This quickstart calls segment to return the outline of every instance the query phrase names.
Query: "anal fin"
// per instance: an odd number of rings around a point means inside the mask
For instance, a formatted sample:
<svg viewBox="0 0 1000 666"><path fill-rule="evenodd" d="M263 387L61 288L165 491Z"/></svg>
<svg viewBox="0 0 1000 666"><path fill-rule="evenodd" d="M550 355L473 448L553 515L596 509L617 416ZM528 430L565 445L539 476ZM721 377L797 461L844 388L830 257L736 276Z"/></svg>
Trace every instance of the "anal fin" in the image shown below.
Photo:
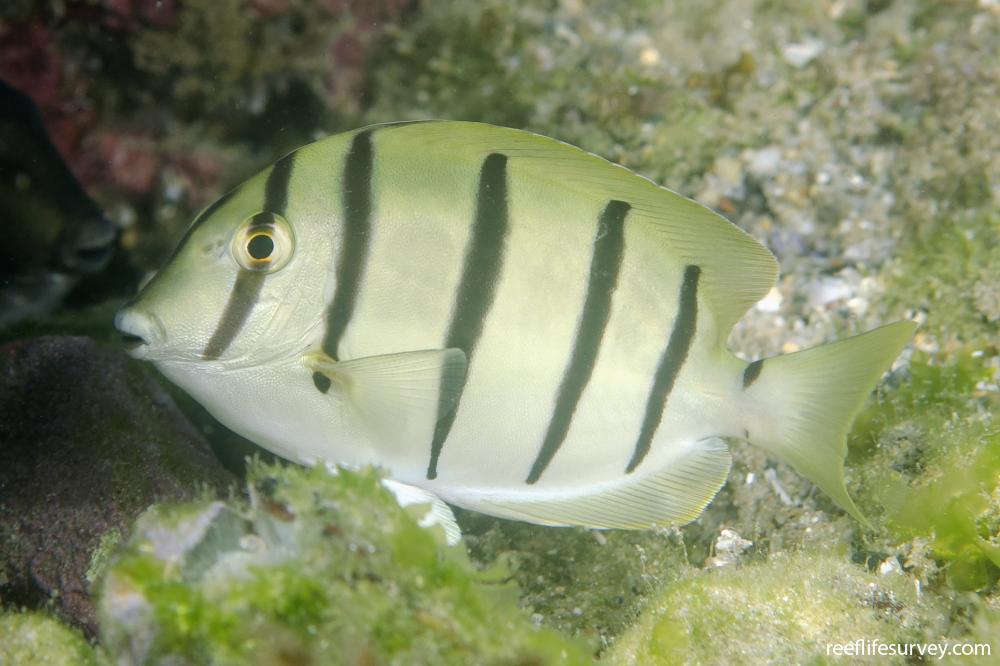
<svg viewBox="0 0 1000 666"><path fill-rule="evenodd" d="M638 529L687 523L697 518L725 482L731 463L728 447L722 439L713 437L697 441L668 467L642 476L627 476L596 489L583 489L572 493L538 492L524 498L483 499L476 502L476 508L496 515L544 525L579 525L592 528Z"/></svg>

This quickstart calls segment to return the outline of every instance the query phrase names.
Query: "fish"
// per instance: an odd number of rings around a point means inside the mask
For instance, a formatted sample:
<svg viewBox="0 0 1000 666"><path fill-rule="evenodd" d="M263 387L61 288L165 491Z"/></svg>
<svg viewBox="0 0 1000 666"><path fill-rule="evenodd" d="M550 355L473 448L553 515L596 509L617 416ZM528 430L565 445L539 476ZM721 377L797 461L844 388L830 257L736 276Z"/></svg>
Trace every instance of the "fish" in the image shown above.
<svg viewBox="0 0 1000 666"><path fill-rule="evenodd" d="M730 444L745 440L790 465L863 525L871 527L845 489L846 433L872 390L914 333L915 323L903 320L814 349L746 362L726 349L731 327L776 283L777 261L763 245L709 208L577 147L530 132L470 122L421 121L376 125L326 138L296 150L225 195L196 216L169 261L114 319L133 356L150 361L231 429L286 459L306 465L377 466L415 502L422 498L483 513L543 525L634 530L694 521L725 483L731 464Z"/></svg>
<svg viewBox="0 0 1000 666"><path fill-rule="evenodd" d="M0 249L0 328L29 317L42 314L56 307L83 277L97 273L107 266L113 254L118 235L117 228L84 190L52 143L38 109L28 96L0 80L0 206L8 232Z"/></svg>

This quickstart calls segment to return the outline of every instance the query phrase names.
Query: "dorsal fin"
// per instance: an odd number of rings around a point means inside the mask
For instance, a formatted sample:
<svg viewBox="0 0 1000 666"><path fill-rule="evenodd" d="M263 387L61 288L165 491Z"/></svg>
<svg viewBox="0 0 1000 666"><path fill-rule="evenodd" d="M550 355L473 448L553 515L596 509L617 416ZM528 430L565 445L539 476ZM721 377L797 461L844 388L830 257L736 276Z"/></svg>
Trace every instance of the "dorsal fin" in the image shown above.
<svg viewBox="0 0 1000 666"><path fill-rule="evenodd" d="M512 168L535 175L538 180L570 191L574 197L605 201L613 199L627 202L631 207L627 224L641 224L650 230L650 242L662 242L664 253L683 265L693 264L702 268L701 290L716 321L720 338L723 343L734 323L775 284L777 264L773 256L764 246L727 220L701 204L655 184L623 167L561 141L524 131L478 123L449 121L426 121L383 126L382 139L397 142L412 142L415 156L437 151L478 155L500 152L511 158Z"/></svg>

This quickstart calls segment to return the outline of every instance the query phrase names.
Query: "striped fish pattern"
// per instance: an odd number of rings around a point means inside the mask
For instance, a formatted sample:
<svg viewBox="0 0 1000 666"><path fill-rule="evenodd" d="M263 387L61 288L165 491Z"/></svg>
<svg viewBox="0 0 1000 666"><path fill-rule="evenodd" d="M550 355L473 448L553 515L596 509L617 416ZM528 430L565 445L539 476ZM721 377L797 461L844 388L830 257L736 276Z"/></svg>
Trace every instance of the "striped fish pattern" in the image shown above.
<svg viewBox="0 0 1000 666"><path fill-rule="evenodd" d="M747 439L794 466L862 522L845 489L843 475L846 429L880 376L912 334L912 323L902 322L807 352L745 363L726 351L725 340L735 321L773 286L777 264L764 247L710 210L577 148L526 132L472 123L429 121L368 127L303 147L229 193L198 216L163 269L115 320L137 357L149 359L235 431L296 462L383 466L392 479L452 503L499 516L546 524L631 529L694 519L724 483L730 464L728 440Z"/></svg>

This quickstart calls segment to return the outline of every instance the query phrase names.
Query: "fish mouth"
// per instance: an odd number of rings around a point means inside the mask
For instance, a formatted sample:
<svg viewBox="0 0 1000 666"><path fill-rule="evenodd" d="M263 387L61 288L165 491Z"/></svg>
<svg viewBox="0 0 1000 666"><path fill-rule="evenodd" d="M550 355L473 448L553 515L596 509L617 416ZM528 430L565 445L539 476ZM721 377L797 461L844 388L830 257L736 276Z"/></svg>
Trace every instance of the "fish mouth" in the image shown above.
<svg viewBox="0 0 1000 666"><path fill-rule="evenodd" d="M123 333L121 336L121 341L126 350L130 352L135 351L149 344L143 337L130 333Z"/></svg>
<svg viewBox="0 0 1000 666"><path fill-rule="evenodd" d="M115 316L115 327L121 335L121 341L126 351L132 356L138 358L145 358L154 344L162 340L162 326L157 317L144 313L126 305Z"/></svg>
<svg viewBox="0 0 1000 666"><path fill-rule="evenodd" d="M72 263L74 268L83 272L96 272L105 266L110 260L114 250L114 247L110 245L98 245L90 247L81 247L77 248L73 255Z"/></svg>
<svg viewBox="0 0 1000 666"><path fill-rule="evenodd" d="M116 228L101 214L97 214L89 220L77 233L72 243L63 248L61 255L61 265L70 271L81 273L92 273L100 271L108 264L115 250L115 243L118 233Z"/></svg>

